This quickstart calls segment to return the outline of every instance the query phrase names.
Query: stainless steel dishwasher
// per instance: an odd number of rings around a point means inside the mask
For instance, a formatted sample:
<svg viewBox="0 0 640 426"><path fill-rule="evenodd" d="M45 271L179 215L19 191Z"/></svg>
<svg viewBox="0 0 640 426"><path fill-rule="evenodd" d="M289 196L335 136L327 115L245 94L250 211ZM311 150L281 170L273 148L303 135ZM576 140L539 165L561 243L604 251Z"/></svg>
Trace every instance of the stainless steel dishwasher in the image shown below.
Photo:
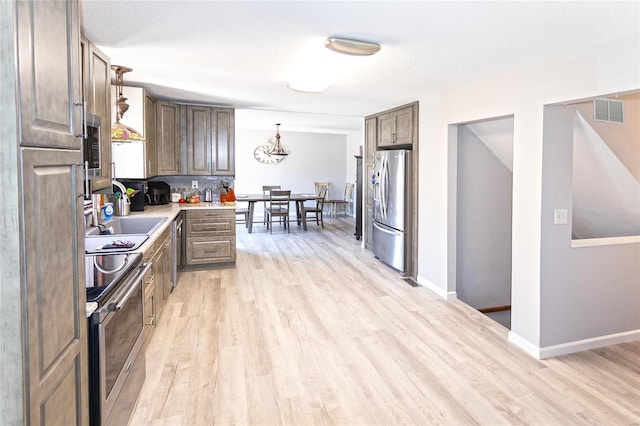
<svg viewBox="0 0 640 426"><path fill-rule="evenodd" d="M172 279L173 287L176 287L178 283L179 272L183 264L183 255L184 243L183 234L184 212L181 212L174 220L172 226L173 257L171 264L172 264Z"/></svg>

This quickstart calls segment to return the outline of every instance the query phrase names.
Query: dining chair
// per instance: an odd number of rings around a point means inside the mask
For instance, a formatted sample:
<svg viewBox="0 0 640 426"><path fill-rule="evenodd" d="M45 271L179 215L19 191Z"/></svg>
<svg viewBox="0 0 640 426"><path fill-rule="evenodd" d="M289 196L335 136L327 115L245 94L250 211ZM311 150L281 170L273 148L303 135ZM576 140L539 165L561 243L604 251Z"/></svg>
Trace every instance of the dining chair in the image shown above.
<svg viewBox="0 0 640 426"><path fill-rule="evenodd" d="M305 219L311 215L313 219L315 217L316 224L320 224L322 228L324 228L323 217L323 212L325 200L327 189L326 187L322 187L315 202L315 207L305 207Z"/></svg>
<svg viewBox="0 0 640 426"><path fill-rule="evenodd" d="M354 184L352 183L346 183L344 192L343 199L333 199L327 200L329 207L330 215L333 217L337 217L338 207L342 207L345 216L352 211L351 207Z"/></svg>
<svg viewBox="0 0 640 426"><path fill-rule="evenodd" d="M236 218L236 223L244 223L246 228L248 228L249 216L249 211L248 206L240 206L236 200L236 212L235 210Z"/></svg>
<svg viewBox="0 0 640 426"><path fill-rule="evenodd" d="M288 233L290 233L289 212L291 190L286 190L272 189L269 193L269 206L267 210L267 228L269 229L269 233L272 233L273 227L273 222L274 218L279 218L280 222L283 223Z"/></svg>
<svg viewBox="0 0 640 426"><path fill-rule="evenodd" d="M316 194L320 194L320 190L323 188L326 188L325 196L325 200L328 196L329 192L329 182L314 182L314 193Z"/></svg>
<svg viewBox="0 0 640 426"><path fill-rule="evenodd" d="M263 195L265 196L269 196L271 190L280 190L282 186L278 185L263 185L262 187ZM266 200L263 204L264 204L263 215L263 223L266 224L267 222L267 212L269 204Z"/></svg>

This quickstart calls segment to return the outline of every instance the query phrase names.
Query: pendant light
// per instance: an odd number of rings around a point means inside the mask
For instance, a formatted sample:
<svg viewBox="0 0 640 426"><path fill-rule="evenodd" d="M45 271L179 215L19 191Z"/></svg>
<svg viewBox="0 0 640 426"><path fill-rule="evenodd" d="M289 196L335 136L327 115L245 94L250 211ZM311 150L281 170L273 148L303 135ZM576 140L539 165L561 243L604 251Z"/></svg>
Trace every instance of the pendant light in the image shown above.
<svg viewBox="0 0 640 426"><path fill-rule="evenodd" d="M116 77L115 83L116 89L116 99L114 104L116 108L115 121L111 126L111 138L112 142L120 142L141 141L145 139L141 134L132 128L121 123L120 121L129 107L127 100L123 95L123 91L124 81L123 77L124 73L132 71L132 69L130 68L118 65L112 65L111 68L115 71Z"/></svg>
<svg viewBox="0 0 640 426"><path fill-rule="evenodd" d="M279 129L280 123L275 123L276 127L275 144L274 142L273 148L269 151L268 155L270 156L277 157L284 157L290 154L288 153L290 152L285 151L282 146L280 142L280 138Z"/></svg>

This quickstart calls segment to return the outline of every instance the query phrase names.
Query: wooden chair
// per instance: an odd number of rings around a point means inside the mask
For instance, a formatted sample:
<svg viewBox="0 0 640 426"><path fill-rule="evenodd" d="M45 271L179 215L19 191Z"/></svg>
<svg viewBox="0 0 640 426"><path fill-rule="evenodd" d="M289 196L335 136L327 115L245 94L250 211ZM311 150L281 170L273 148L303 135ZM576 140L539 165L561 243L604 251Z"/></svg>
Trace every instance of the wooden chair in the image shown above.
<svg viewBox="0 0 640 426"><path fill-rule="evenodd" d="M323 188L326 188L325 196L325 200L328 196L329 192L329 182L314 182L314 193L316 194L320 194L320 190Z"/></svg>
<svg viewBox="0 0 640 426"><path fill-rule="evenodd" d="M236 218L236 223L244 223L246 228L248 228L249 215L249 211L248 206L244 207L245 206L241 207L237 204L236 205L236 212L235 210ZM236 203L238 203L237 200Z"/></svg>
<svg viewBox="0 0 640 426"><path fill-rule="evenodd" d="M280 190L282 186L278 185L263 185L262 188L264 197L269 195L271 190ZM263 219L263 223L266 224L267 222L267 212L269 203L266 200L264 203Z"/></svg>
<svg viewBox="0 0 640 426"><path fill-rule="evenodd" d="M353 183L346 183L345 188L344 195L342 200L338 199L330 200L326 201L328 202L330 207L330 215L333 217L337 217L337 213L338 207L342 207L345 215L350 214L352 209L351 210L352 197L354 185Z"/></svg>
<svg viewBox="0 0 640 426"><path fill-rule="evenodd" d="M305 214L308 218L310 214L314 219L315 217L316 224L320 224L322 228L324 228L323 217L323 212L327 187L322 187L318 195L320 197L316 201L315 207L305 207Z"/></svg>
<svg viewBox="0 0 640 426"><path fill-rule="evenodd" d="M267 211L267 227L270 233L272 233L274 217L279 219L279 221L284 223L285 228L290 232L289 215L290 198L291 190L279 190L275 189L270 191L269 196L269 205Z"/></svg>

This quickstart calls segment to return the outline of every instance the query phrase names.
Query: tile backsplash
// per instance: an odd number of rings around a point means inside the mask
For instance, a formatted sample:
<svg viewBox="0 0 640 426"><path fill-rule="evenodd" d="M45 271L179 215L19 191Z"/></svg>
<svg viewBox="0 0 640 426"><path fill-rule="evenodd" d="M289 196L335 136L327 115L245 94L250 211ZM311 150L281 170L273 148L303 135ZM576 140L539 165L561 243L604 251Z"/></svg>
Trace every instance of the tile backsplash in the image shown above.
<svg viewBox="0 0 640 426"><path fill-rule="evenodd" d="M229 183L229 187L234 188L234 178L229 176L160 176L149 179L149 181L163 181L170 185L172 191L176 188L181 188L192 189L192 181L198 181L198 190L202 192L206 188L212 188L213 190L214 199L219 198L219 189L218 185L224 181Z"/></svg>

